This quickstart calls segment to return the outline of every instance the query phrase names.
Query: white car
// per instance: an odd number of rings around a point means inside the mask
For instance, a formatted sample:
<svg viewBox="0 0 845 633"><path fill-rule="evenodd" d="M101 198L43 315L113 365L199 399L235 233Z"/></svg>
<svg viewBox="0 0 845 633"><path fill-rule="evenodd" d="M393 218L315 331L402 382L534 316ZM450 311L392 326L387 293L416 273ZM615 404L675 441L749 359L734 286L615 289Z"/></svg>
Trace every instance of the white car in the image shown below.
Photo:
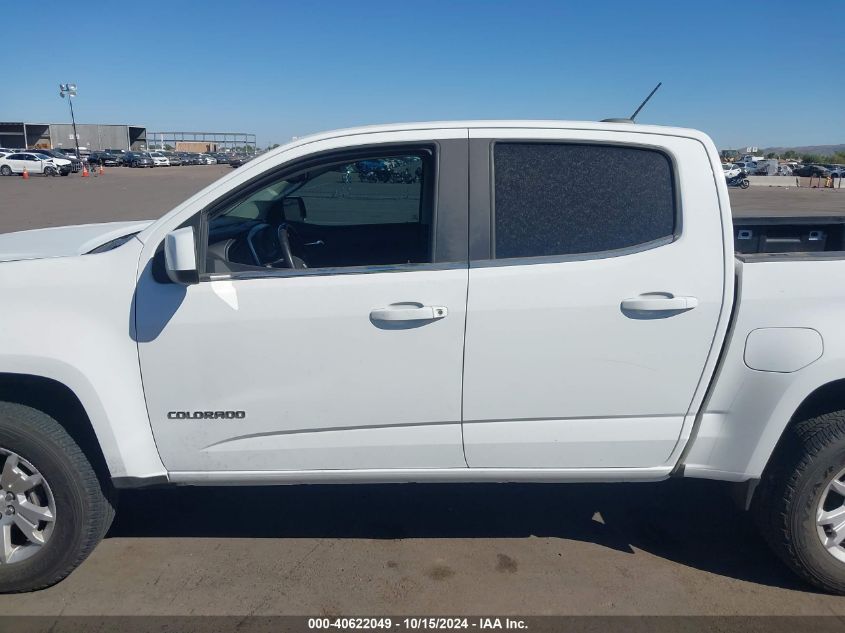
<svg viewBox="0 0 845 633"><path fill-rule="evenodd" d="M160 152L154 151L147 154L153 161L155 167L164 166L170 166L170 162L167 156Z"/></svg>
<svg viewBox="0 0 845 633"><path fill-rule="evenodd" d="M14 153L6 154L0 158L0 175L7 176L14 174L21 174L25 171L30 174L58 175L64 170L62 165L57 162L61 159L57 159L35 152L20 152ZM63 161L66 165L68 174L70 170L71 161Z"/></svg>
<svg viewBox="0 0 845 633"><path fill-rule="evenodd" d="M155 221L54 228L0 235L0 478L6 504L0 532L0 592L43 588L61 580L90 553L113 520L113 488L170 485L431 482L633 482L685 477L730 481L758 517L764 539L801 577L830 592L845 592L845 288L831 281L845 277L842 237L825 224L778 221L777 227L735 226L715 144L701 131L630 123L482 121L365 127L305 137L252 159ZM261 521L261 508L243 520Z"/></svg>
<svg viewBox="0 0 845 633"><path fill-rule="evenodd" d="M726 179L729 179L739 175L742 173L742 169L735 164L727 163L722 163L722 168Z"/></svg>
<svg viewBox="0 0 845 633"><path fill-rule="evenodd" d="M50 160L58 167L61 175L67 175L71 173L73 164L71 160L67 158L63 158L56 156L51 155L53 154L34 150L37 156Z"/></svg>
<svg viewBox="0 0 845 633"><path fill-rule="evenodd" d="M201 164L204 164L208 165L217 164L216 158L207 154L200 154L199 157Z"/></svg>

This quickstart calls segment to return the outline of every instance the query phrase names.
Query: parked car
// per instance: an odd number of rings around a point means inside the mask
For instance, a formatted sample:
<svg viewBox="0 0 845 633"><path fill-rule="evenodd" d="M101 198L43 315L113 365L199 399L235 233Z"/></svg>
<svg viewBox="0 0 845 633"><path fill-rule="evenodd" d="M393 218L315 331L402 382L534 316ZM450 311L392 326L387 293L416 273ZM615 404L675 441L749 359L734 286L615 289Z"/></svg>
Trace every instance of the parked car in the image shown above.
<svg viewBox="0 0 845 633"><path fill-rule="evenodd" d="M829 173L828 169L820 165L803 165L793 172L795 173L793 174L804 177L816 177L814 176L826 177Z"/></svg>
<svg viewBox="0 0 845 633"><path fill-rule="evenodd" d="M149 157L153 160L153 167L170 166L169 159L160 151L153 151L148 153Z"/></svg>
<svg viewBox="0 0 845 633"><path fill-rule="evenodd" d="M70 165L70 173L76 173L80 171L82 167L82 162L73 154L65 154L65 153L55 149L38 149L37 152L61 161L69 161Z"/></svg>
<svg viewBox="0 0 845 633"><path fill-rule="evenodd" d="M59 157L55 157L49 154L45 154L42 150L35 152L38 157L47 159L57 167L61 176L68 176L72 171L72 163L69 158Z"/></svg>
<svg viewBox="0 0 845 633"><path fill-rule="evenodd" d="M726 179L729 179L739 175L744 171L741 168L734 164L728 163L722 163L722 168Z"/></svg>
<svg viewBox="0 0 845 633"><path fill-rule="evenodd" d="M829 171L830 176L837 178L845 178L845 166L841 165L832 165Z"/></svg>
<svg viewBox="0 0 845 633"><path fill-rule="evenodd" d="M111 154L120 158L121 164L123 164L125 155L128 153L128 150L115 148L107 148L101 151Z"/></svg>
<svg viewBox="0 0 845 633"><path fill-rule="evenodd" d="M77 153L75 148L57 148L54 150L61 154L65 157L69 159L76 159L81 161L79 162L85 162L89 154L87 154L82 151L79 152L79 156L77 158Z"/></svg>
<svg viewBox="0 0 845 633"><path fill-rule="evenodd" d="M127 152L124 157L123 164L125 166L137 168L142 167L154 167L153 159L146 153L142 152Z"/></svg>
<svg viewBox="0 0 845 633"><path fill-rule="evenodd" d="M777 175L784 176L793 176L793 168L786 164L780 164L777 169Z"/></svg>
<svg viewBox="0 0 845 633"><path fill-rule="evenodd" d="M170 151L161 151L160 153L167 157L170 166L182 166L182 159L180 155L174 152Z"/></svg>
<svg viewBox="0 0 845 633"><path fill-rule="evenodd" d="M208 154L199 154L199 164L210 165L217 164L217 160L212 156Z"/></svg>
<svg viewBox="0 0 845 633"><path fill-rule="evenodd" d="M241 155L236 155L229 159L229 164L232 168L236 168L240 167L250 160L250 157L245 156Z"/></svg>
<svg viewBox="0 0 845 633"><path fill-rule="evenodd" d="M22 153L12 153L4 155L0 160L0 175L7 176L15 174L21 174L25 171L31 174L57 175L61 173L60 166L55 163L55 159L45 155L32 152L24 152ZM70 172L70 161L67 161L67 171Z"/></svg>
<svg viewBox="0 0 845 633"><path fill-rule="evenodd" d="M119 166L123 164L123 156L110 153L106 151L94 151L88 158L89 163L104 166Z"/></svg>
<svg viewBox="0 0 845 633"><path fill-rule="evenodd" d="M217 153L212 155L216 160L218 164L226 164L228 165L232 155L227 153Z"/></svg>
<svg viewBox="0 0 845 633"><path fill-rule="evenodd" d="M197 165L201 164L200 161L199 154L186 152L180 154L184 165Z"/></svg>

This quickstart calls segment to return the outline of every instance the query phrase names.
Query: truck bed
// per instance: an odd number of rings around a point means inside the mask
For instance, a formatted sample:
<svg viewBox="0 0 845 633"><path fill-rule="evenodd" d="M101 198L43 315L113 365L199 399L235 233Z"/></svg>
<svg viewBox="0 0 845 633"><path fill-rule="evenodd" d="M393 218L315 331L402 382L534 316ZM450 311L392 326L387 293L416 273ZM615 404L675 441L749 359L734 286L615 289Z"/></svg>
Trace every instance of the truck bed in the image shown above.
<svg viewBox="0 0 845 633"><path fill-rule="evenodd" d="M761 216L734 218L734 247L736 254L742 258L753 255L772 256L792 255L818 257L845 256L845 217L835 216L805 216L785 217Z"/></svg>

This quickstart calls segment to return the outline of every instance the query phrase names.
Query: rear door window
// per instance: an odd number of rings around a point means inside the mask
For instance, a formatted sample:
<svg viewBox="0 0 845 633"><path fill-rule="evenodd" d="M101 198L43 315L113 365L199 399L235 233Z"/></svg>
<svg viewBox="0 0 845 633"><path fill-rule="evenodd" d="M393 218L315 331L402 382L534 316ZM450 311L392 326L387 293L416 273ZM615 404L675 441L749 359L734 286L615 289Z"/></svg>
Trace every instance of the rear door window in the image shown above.
<svg viewBox="0 0 845 633"><path fill-rule="evenodd" d="M588 254L636 247L664 239L670 242L676 230L676 203L672 161L663 152L636 147L558 143L523 143L499 142L494 145L494 244L496 259Z"/></svg>

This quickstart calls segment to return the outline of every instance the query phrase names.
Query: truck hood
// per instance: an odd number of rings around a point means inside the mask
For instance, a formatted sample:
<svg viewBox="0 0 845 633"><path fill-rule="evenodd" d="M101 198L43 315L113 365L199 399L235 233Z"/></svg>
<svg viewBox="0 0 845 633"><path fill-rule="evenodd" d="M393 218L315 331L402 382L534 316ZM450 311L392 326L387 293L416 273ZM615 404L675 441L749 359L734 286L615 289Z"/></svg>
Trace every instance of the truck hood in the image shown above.
<svg viewBox="0 0 845 633"><path fill-rule="evenodd" d="M114 239L140 232L152 224L152 220L90 224L40 229L0 234L0 262L53 257L64 257L84 254Z"/></svg>

